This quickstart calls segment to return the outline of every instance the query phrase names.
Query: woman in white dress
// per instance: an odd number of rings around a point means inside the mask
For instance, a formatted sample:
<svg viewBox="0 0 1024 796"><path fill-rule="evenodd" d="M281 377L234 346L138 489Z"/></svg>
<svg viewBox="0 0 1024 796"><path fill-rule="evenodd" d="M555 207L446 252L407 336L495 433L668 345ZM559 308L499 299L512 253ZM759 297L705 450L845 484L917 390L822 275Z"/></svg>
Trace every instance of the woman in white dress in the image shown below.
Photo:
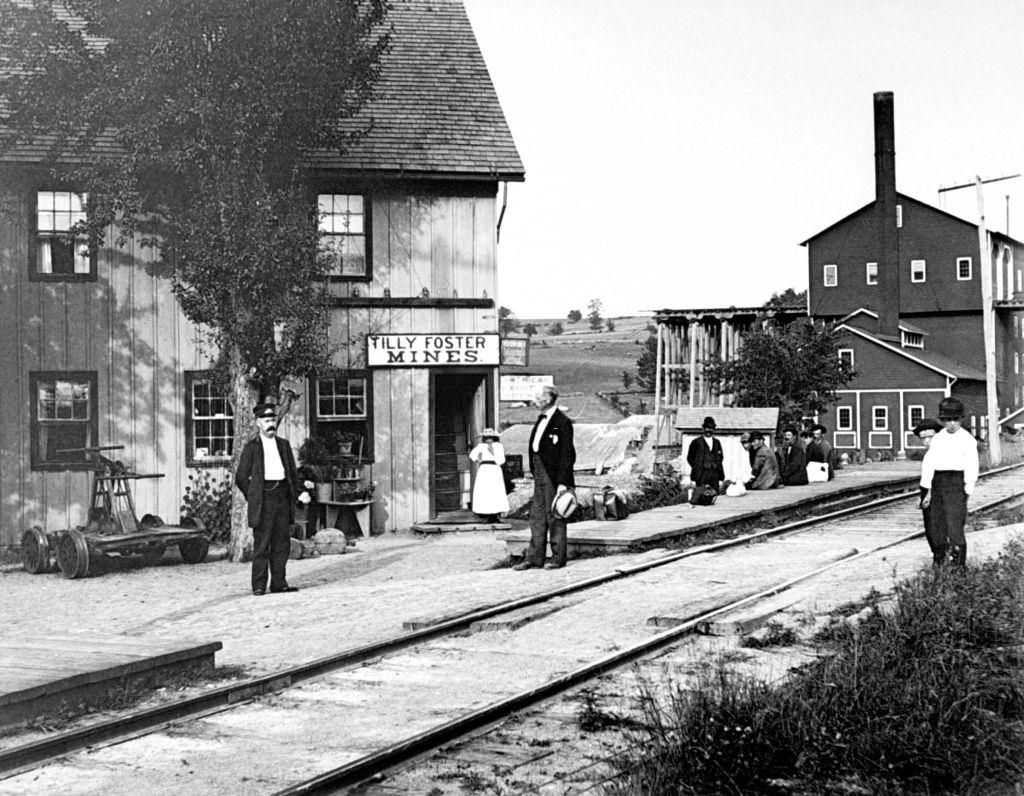
<svg viewBox="0 0 1024 796"><path fill-rule="evenodd" d="M498 515L509 511L509 505L504 483L503 472L501 468L505 461L505 453L498 434L493 428L485 428L479 436L482 441L469 452L470 459L478 464L477 472L472 492L472 510L475 514L486 516L492 521L497 521Z"/></svg>

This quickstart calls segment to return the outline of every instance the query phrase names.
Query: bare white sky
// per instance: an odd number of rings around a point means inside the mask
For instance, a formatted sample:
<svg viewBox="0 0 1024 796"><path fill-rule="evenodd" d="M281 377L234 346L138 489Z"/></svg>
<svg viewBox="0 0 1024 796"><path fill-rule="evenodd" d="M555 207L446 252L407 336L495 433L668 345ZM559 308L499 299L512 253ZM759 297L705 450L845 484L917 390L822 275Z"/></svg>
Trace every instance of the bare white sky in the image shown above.
<svg viewBox="0 0 1024 796"><path fill-rule="evenodd" d="M873 91L894 91L897 190L976 222L976 192L969 188L938 198L938 187L1024 171L1024 3L1019 0L686 0L464 0L528 174L525 184L512 184L498 251L501 302L521 317L561 317L599 297L608 315L627 315L650 309L761 304L773 292L806 286L806 251L799 243L874 198ZM1010 194L1010 235L1024 239L1024 178L988 186L985 193L988 227L1006 231L1006 194Z"/></svg>

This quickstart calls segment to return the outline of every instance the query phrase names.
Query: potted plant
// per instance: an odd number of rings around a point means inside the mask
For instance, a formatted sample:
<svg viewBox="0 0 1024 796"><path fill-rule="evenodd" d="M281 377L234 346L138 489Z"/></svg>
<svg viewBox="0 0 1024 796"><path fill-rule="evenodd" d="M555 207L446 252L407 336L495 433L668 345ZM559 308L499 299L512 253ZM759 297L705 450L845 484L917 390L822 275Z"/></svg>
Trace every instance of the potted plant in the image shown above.
<svg viewBox="0 0 1024 796"><path fill-rule="evenodd" d="M336 449L338 455L345 456L351 456L354 444L362 438L361 434L355 432L343 431L337 431L331 437L331 443Z"/></svg>
<svg viewBox="0 0 1024 796"><path fill-rule="evenodd" d="M355 503L368 501L372 501L376 486L376 482L371 482L368 484L349 488L337 496L338 502L347 503Z"/></svg>
<svg viewBox="0 0 1024 796"><path fill-rule="evenodd" d="M299 450L299 457L302 467L307 471L303 476L308 475L316 484L316 493L317 501L321 503L332 500L332 485L329 479L331 464L330 448L326 440L319 437L310 437L305 440Z"/></svg>

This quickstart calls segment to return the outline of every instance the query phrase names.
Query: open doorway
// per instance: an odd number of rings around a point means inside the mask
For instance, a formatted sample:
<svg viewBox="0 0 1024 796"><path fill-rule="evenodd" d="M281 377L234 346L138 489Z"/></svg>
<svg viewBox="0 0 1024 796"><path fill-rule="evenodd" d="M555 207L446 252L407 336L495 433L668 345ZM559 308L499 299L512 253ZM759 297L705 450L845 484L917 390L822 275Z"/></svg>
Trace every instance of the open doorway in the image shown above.
<svg viewBox="0 0 1024 796"><path fill-rule="evenodd" d="M471 466L468 454L476 442L476 437L484 427L493 424L494 371L489 369L431 370L431 517L469 507L471 492Z"/></svg>

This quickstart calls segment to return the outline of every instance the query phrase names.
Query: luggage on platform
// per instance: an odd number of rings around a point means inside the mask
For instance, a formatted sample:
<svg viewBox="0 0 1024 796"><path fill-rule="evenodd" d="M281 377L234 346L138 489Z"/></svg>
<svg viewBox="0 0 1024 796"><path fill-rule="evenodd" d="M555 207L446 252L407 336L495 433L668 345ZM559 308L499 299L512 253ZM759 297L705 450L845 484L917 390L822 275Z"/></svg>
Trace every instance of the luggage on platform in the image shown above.
<svg viewBox="0 0 1024 796"><path fill-rule="evenodd" d="M628 509L625 496L620 490L616 490L610 486L605 486L603 490L593 496L595 519L602 520L621 520L628 516Z"/></svg>

